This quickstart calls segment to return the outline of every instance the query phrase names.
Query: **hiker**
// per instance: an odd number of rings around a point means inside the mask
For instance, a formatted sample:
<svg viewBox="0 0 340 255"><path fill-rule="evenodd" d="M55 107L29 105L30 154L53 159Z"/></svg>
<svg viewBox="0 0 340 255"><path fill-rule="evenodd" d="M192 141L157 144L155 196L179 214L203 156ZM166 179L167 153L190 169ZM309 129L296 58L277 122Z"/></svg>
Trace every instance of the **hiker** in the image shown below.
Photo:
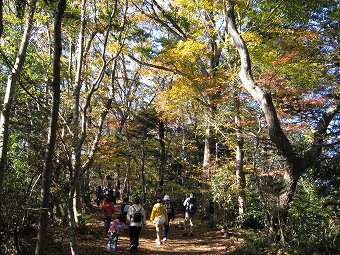
<svg viewBox="0 0 340 255"><path fill-rule="evenodd" d="M137 250L139 243L139 238L142 227L146 224L146 220L145 211L143 207L140 203L140 197L135 197L132 204L129 208L126 219L127 223L129 226L130 247L130 251L133 252L137 251Z"/></svg>
<svg viewBox="0 0 340 255"><path fill-rule="evenodd" d="M95 192L96 197L96 201L97 207L99 207L102 201L103 197L103 191L101 187L102 186L98 186Z"/></svg>
<svg viewBox="0 0 340 255"><path fill-rule="evenodd" d="M126 225L126 217L128 210L131 205L128 198L126 197L124 197L121 207L121 212L123 219L123 221Z"/></svg>
<svg viewBox="0 0 340 255"><path fill-rule="evenodd" d="M103 199L103 204L105 201L109 201L114 203L115 206L116 202L116 197L114 196L114 192L111 188L106 195L105 195Z"/></svg>
<svg viewBox="0 0 340 255"><path fill-rule="evenodd" d="M162 202L162 198L158 198L154 206L153 207L150 217L150 221L153 223L154 223L156 230L156 243L157 245L161 245L161 231L165 224L168 223L168 215L165 207Z"/></svg>
<svg viewBox="0 0 340 255"><path fill-rule="evenodd" d="M167 212L168 220L164 225L163 231L164 239L163 237L163 242L167 240L168 239L168 235L170 224L170 219L174 220L175 218L175 213L173 204L170 199L170 197L169 195L165 195L163 198L163 203L165 207Z"/></svg>
<svg viewBox="0 0 340 255"><path fill-rule="evenodd" d="M113 199L109 197L105 197L103 201L102 208L104 215L104 225L107 233L110 227L111 219L112 216L115 211L115 204Z"/></svg>
<svg viewBox="0 0 340 255"><path fill-rule="evenodd" d="M109 240L107 245L107 249L117 251L118 247L118 242L119 234L128 229L128 227L123 221L123 217L120 213L115 220L112 223L108 231L109 235ZM114 245L112 247L112 240L114 241Z"/></svg>
<svg viewBox="0 0 340 255"><path fill-rule="evenodd" d="M183 205L185 209L184 229L183 237L188 235L193 236L193 218L196 212L197 205L196 204L196 200L193 193L190 193L189 197L184 200Z"/></svg>

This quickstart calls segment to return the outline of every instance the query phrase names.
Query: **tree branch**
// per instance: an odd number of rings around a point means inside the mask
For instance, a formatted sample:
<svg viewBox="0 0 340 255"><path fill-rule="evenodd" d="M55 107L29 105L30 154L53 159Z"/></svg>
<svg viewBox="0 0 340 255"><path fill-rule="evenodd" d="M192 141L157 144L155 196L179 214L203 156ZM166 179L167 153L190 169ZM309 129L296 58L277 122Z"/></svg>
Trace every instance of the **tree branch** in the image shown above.
<svg viewBox="0 0 340 255"><path fill-rule="evenodd" d="M296 157L291 144L282 130L270 92L263 92L261 88L257 86L252 76L251 67L251 63L249 53L246 45L243 39L240 35L236 27L236 24L234 12L234 6L230 1L226 1L226 19L228 27L228 32L232 39L239 53L240 58L241 62L241 66L239 76L244 87L259 104L265 116L267 124L269 135L271 139L274 143L279 151L283 156L287 158L288 162L292 163L295 161Z"/></svg>

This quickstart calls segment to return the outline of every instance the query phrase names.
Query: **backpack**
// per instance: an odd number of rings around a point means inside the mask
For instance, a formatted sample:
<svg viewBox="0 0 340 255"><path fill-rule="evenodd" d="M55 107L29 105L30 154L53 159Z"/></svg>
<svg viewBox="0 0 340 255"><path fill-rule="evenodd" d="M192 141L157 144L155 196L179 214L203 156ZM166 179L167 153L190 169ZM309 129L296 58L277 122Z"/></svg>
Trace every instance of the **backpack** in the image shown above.
<svg viewBox="0 0 340 255"><path fill-rule="evenodd" d="M107 216L111 216L115 211L114 203L112 202L105 202L103 206L103 210L105 215Z"/></svg>
<svg viewBox="0 0 340 255"><path fill-rule="evenodd" d="M187 210L189 214L195 214L197 209L196 201L195 198L190 198L188 202Z"/></svg>
<svg viewBox="0 0 340 255"><path fill-rule="evenodd" d="M171 204L170 201L166 201L165 200L164 205L168 214L172 214L173 213L173 209Z"/></svg>
<svg viewBox="0 0 340 255"><path fill-rule="evenodd" d="M128 203L123 203L121 206L120 210L122 215L125 216L126 216L131 205Z"/></svg>
<svg viewBox="0 0 340 255"><path fill-rule="evenodd" d="M133 216L133 221L137 223L141 222L142 218L142 216L141 212L142 206L138 211L134 208L136 210Z"/></svg>
<svg viewBox="0 0 340 255"><path fill-rule="evenodd" d="M126 214L127 214L128 210L129 210L130 206L129 204L126 204L123 209L123 213Z"/></svg>

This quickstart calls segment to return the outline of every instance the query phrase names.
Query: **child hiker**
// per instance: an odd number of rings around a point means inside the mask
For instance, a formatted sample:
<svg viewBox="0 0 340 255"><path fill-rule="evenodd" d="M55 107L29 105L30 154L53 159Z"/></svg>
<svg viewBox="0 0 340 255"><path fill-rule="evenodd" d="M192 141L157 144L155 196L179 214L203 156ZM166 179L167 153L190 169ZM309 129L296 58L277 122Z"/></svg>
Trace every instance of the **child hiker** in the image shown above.
<svg viewBox="0 0 340 255"><path fill-rule="evenodd" d="M107 249L117 251L118 247L118 242L119 234L128 229L128 227L123 221L123 217L120 213L115 220L112 223L108 231L109 235L109 240L107 245ZM112 239L113 241L113 247L112 244Z"/></svg>

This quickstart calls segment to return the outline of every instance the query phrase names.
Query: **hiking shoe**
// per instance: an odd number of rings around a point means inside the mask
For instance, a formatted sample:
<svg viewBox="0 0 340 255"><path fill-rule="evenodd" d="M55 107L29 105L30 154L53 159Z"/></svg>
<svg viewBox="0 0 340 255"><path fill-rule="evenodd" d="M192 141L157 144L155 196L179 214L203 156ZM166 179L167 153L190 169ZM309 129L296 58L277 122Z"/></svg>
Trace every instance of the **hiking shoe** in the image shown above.
<svg viewBox="0 0 340 255"><path fill-rule="evenodd" d="M161 245L161 241L160 240L156 240L156 245Z"/></svg>
<svg viewBox="0 0 340 255"><path fill-rule="evenodd" d="M162 240L163 242L167 241L167 238L165 236Z"/></svg>

